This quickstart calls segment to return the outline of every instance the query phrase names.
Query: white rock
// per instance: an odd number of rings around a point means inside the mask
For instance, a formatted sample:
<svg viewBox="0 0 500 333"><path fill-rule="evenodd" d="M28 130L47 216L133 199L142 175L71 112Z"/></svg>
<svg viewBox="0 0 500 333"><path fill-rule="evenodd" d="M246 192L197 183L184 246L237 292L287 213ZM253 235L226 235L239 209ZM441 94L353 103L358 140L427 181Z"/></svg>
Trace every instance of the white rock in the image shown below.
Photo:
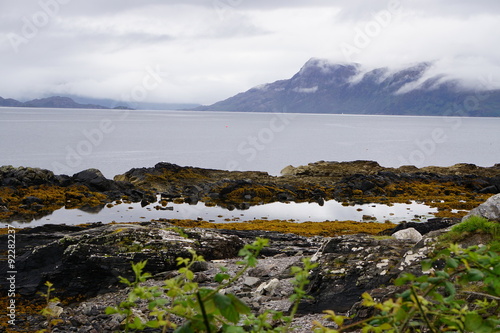
<svg viewBox="0 0 500 333"><path fill-rule="evenodd" d="M257 289L256 292L261 294L272 295L274 291L279 284L280 282L278 279L274 278L273 279L267 282L262 283Z"/></svg>
<svg viewBox="0 0 500 333"><path fill-rule="evenodd" d="M422 236L416 229L412 228L408 228L396 232L392 234L393 237L400 240L410 240L416 243L418 243L422 238Z"/></svg>

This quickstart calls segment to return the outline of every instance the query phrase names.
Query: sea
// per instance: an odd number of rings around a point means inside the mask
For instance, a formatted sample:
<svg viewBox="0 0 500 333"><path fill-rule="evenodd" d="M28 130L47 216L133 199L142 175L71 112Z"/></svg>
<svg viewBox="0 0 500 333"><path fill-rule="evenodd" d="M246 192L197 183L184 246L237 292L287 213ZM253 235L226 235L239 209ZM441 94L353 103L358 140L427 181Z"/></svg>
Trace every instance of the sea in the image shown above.
<svg viewBox="0 0 500 333"><path fill-rule="evenodd" d="M481 166L491 166L500 162L500 118L321 114L179 111L12 108L0 108L0 165L36 167L52 170L56 174L72 174L90 168L98 168L108 179L134 168L152 167L157 163L163 161L185 166L230 170L263 171L277 176L288 165L298 166L318 161L339 161L372 160L386 167L398 167L402 165L429 166L448 166L458 163L471 163ZM315 207L299 204L278 207L279 204L259 207L255 212L224 212L218 208L177 206L171 212L183 217L199 216L213 220L222 215L225 219L280 218L285 219L297 217L296 221L359 218L354 211L347 217L334 202ZM77 210L61 210L40 220L31 221L30 225L49 223L77 223L84 222L157 218L155 209L127 207L117 212L115 208L90 213ZM384 206L371 213L379 219L401 215L405 214L388 211ZM418 207L418 203L401 209L415 215L430 213L429 207Z"/></svg>

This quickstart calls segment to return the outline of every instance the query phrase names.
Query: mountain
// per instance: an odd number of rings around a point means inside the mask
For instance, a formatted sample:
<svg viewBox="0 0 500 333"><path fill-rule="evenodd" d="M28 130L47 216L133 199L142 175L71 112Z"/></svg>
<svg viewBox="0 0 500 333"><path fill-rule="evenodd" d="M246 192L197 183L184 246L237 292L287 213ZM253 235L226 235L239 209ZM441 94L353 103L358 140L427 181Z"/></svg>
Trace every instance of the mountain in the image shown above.
<svg viewBox="0 0 500 333"><path fill-rule="evenodd" d="M74 108L97 109L108 109L110 108L99 105L93 104L82 104L75 102L72 98L58 96L48 97L49 98L36 99L25 102L21 102L14 99L5 99L0 96L0 106L13 107L20 107L43 108ZM119 106L115 108L126 108Z"/></svg>
<svg viewBox="0 0 500 333"><path fill-rule="evenodd" d="M261 85L209 106L200 106L197 110L260 112L281 112L367 114L408 115L446 115L469 116L500 116L500 90L494 90L478 93L471 89L467 89L460 81L448 79L445 75L430 76L429 72L433 63L425 62L395 71L388 68L379 68L368 71L364 70L361 65L355 63L345 64L335 64L323 59L311 58L292 78Z"/></svg>
<svg viewBox="0 0 500 333"><path fill-rule="evenodd" d="M107 108L100 105L90 104L82 104L75 102L72 98L57 96L45 98L40 99L36 99L23 103L23 107L32 107L37 108L35 107L48 108L75 108L98 109L103 109Z"/></svg>
<svg viewBox="0 0 500 333"><path fill-rule="evenodd" d="M190 109L201 106L200 104L190 103L155 103L139 101L135 102L131 102L119 101L111 99L97 98L86 97L74 95L65 95L71 98L78 103L89 104L96 104L104 106L108 108L114 108L119 105L120 105L139 110L173 110Z"/></svg>
<svg viewBox="0 0 500 333"><path fill-rule="evenodd" d="M192 109L201 105L200 104L184 103L151 103L143 102L133 103L121 102L109 99L96 99L78 96L65 97L59 96L53 96L51 97L31 100L26 102L21 102L14 99L5 99L0 96L0 106L8 107L57 108L74 108L97 109L129 109L152 110L169 110Z"/></svg>

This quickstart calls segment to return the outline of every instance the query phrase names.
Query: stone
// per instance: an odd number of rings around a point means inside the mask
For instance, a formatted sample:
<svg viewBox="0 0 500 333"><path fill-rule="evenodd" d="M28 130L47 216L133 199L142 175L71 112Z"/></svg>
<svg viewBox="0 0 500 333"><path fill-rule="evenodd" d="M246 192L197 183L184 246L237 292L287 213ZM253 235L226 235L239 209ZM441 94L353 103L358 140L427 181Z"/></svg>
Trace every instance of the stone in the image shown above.
<svg viewBox="0 0 500 333"><path fill-rule="evenodd" d="M176 232L169 223L146 222L141 224L102 224L89 228L69 226L46 226L30 229L24 229L16 233L17 248L16 267L18 271L16 282L17 289L23 296L28 297L47 288L43 285L47 280L52 282L61 293L61 297L89 296L115 289L120 286L118 277L134 278L130 263L147 260L146 270L153 275L178 268L176 258L181 257L191 257L190 248L208 260L235 257L243 246L241 239L232 235L225 235L206 229L190 229L186 232L188 238L183 237ZM196 264L193 270L202 271L207 269L207 264ZM0 274L6 274L6 267L0 267ZM2 289L8 281L0 281Z"/></svg>
<svg viewBox="0 0 500 333"><path fill-rule="evenodd" d="M489 220L500 221L500 194L496 194L489 198L482 204L475 208L470 211L467 215L463 217L462 221L465 220L471 216L480 216L488 219Z"/></svg>
<svg viewBox="0 0 500 333"><path fill-rule="evenodd" d="M105 191L109 191L114 190L117 188L114 182L104 177L100 170L91 168L91 169L84 170L73 175L73 180L77 183L87 186L90 190Z"/></svg>
<svg viewBox="0 0 500 333"><path fill-rule="evenodd" d="M412 228L408 228L396 232L392 234L392 238L393 237L399 240L408 240L412 242L417 243L422 239L422 236L416 229Z"/></svg>
<svg viewBox="0 0 500 333"><path fill-rule="evenodd" d="M264 282L261 284L259 286L256 290L255 292L264 295L273 295L277 287L279 286L280 282L277 278L274 278L267 282Z"/></svg>
<svg viewBox="0 0 500 333"><path fill-rule="evenodd" d="M443 218L437 217L439 218L433 218L429 219L425 222L403 222L399 224L394 228L388 229L380 233L382 235L391 235L398 231L410 228L414 228L416 230L422 235L428 234L429 232L442 229L447 228L461 221L457 218Z"/></svg>
<svg viewBox="0 0 500 333"><path fill-rule="evenodd" d="M244 278L243 284L247 286L252 287L259 283L260 279L256 277L254 277L248 276Z"/></svg>
<svg viewBox="0 0 500 333"><path fill-rule="evenodd" d="M386 285L401 272L393 270L400 262L405 253L413 247L414 243L402 240L390 239L377 239L369 235L359 234L334 237L326 241L315 256L316 262L320 265L311 273L311 282L308 287L308 292L314 299L301 302L299 309L299 313L319 313L325 310L332 310L338 312L347 312L353 304L359 301L362 293L382 285Z"/></svg>

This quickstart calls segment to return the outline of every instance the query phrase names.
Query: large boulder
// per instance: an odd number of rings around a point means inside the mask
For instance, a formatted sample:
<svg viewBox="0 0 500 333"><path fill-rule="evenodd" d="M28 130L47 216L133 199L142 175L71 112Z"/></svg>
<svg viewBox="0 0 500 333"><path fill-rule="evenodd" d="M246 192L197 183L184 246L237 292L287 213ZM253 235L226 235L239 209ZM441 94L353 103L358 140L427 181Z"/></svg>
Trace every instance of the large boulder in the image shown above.
<svg viewBox="0 0 500 333"><path fill-rule="evenodd" d="M396 268L400 263L406 252L414 246L413 242L391 238L377 238L367 235L360 234L335 237L326 242L315 257L320 266L313 272L308 290L313 299L302 303L299 310L303 313L315 313L327 310L333 310L339 312L347 312L353 304L360 300L362 293L389 283L400 271Z"/></svg>
<svg viewBox="0 0 500 333"><path fill-rule="evenodd" d="M181 234L168 223L157 223L149 222L141 224L101 224L91 228L58 226L24 229L16 233L17 248L16 269L16 284L18 292L25 296L32 296L38 291L43 291L45 281L51 281L63 297L82 296L89 296L118 288L118 276L133 278L131 262L149 260L144 270L153 274L177 269L176 257L192 257L188 249L193 249L208 260L235 257L244 244L236 235L222 235L208 229L191 229L185 234ZM6 266L0 269L0 274L6 275ZM1 281L2 289L8 281Z"/></svg>
<svg viewBox="0 0 500 333"><path fill-rule="evenodd" d="M10 166L0 166L0 186L29 186L45 184L57 184L59 180L52 171L47 170L38 168L24 167L15 167L8 165Z"/></svg>
<svg viewBox="0 0 500 333"><path fill-rule="evenodd" d="M90 190L102 192L116 190L117 188L115 182L104 177L100 170L91 168L86 170L81 171L73 175L72 178L75 183L87 186Z"/></svg>
<svg viewBox="0 0 500 333"><path fill-rule="evenodd" d="M395 232L395 233L391 235L396 239L403 240L408 240L417 243L422 239L422 235L414 228L408 228Z"/></svg>
<svg viewBox="0 0 500 333"><path fill-rule="evenodd" d="M500 194L496 194L491 197L486 201L482 204L475 208L470 211L463 219L464 220L472 216L481 216L490 220L500 221Z"/></svg>

